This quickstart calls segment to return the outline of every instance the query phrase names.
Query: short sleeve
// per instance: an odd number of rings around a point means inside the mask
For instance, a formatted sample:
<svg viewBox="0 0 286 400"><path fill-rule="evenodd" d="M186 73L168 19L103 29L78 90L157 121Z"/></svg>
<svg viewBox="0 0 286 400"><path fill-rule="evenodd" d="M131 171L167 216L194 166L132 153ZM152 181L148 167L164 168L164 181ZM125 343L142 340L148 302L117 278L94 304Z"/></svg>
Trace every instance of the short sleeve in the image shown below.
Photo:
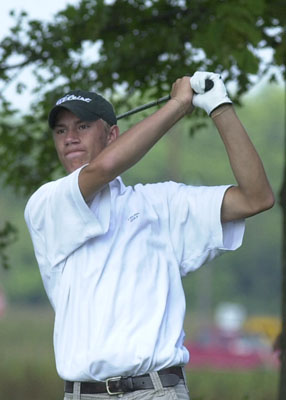
<svg viewBox="0 0 286 400"><path fill-rule="evenodd" d="M110 193L108 185L95 196L92 206L93 212L83 198L78 185L78 177L81 169L78 169L69 175L56 181L43 185L29 200L25 209L25 219L32 238L37 259L40 266L51 267L60 263L74 251L91 238L104 234L108 230L110 217Z"/></svg>
<svg viewBox="0 0 286 400"><path fill-rule="evenodd" d="M245 225L243 220L236 221L225 224L221 224L221 208L224 195L229 186L214 186L210 187L202 186L194 187L194 186L180 185L176 185L176 190L172 189L169 196L170 218L170 232L171 242L181 270L181 275L185 275L189 272L198 268L222 253L226 251L237 249L242 243Z"/></svg>

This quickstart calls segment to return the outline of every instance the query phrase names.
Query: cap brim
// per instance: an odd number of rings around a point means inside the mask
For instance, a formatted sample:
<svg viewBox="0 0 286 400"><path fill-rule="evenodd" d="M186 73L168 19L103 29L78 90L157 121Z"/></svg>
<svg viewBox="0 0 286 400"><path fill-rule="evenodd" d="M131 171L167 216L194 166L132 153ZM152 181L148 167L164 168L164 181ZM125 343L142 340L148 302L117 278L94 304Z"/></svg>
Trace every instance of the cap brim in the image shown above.
<svg viewBox="0 0 286 400"><path fill-rule="evenodd" d="M82 104L74 102L70 102L68 103L62 104L54 107L51 111L48 118L48 122L51 129L55 127L57 120L58 113L62 110L65 109L71 112L79 118L80 120L85 121L95 121L101 118L93 112L88 111Z"/></svg>

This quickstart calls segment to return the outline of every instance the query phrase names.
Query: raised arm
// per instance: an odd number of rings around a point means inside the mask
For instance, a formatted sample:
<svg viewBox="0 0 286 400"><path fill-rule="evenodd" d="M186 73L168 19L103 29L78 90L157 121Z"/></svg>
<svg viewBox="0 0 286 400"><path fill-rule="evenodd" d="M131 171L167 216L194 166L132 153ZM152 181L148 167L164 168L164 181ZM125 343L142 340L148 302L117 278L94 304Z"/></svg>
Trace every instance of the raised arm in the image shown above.
<svg viewBox="0 0 286 400"><path fill-rule="evenodd" d="M266 175L260 158L255 148L231 105L224 105L214 111L211 116L218 130L226 148L232 169L238 185L230 188L226 193L222 207L222 220L227 221L251 216L271 208L274 204L274 196Z"/></svg>
<svg viewBox="0 0 286 400"><path fill-rule="evenodd" d="M191 112L193 108L192 103L193 93L190 84L190 77L183 77L175 82L172 87L171 98L165 105L153 114L132 127L120 136L117 125L110 128L108 146L103 149L97 157L92 160L88 166L82 169L79 178L79 184L81 192L86 200L93 196L99 189L116 177L131 167L142 158L167 131L179 120L186 114Z"/></svg>
<svg viewBox="0 0 286 400"><path fill-rule="evenodd" d="M248 217L269 209L274 205L274 196L266 175L264 169L262 162L246 131L237 116L229 98L228 97L223 83L218 74L210 74L214 84L213 89L206 93L195 95L193 102L200 107L205 109L211 117L221 137L227 152L232 170L238 185L230 188L226 193L223 202L221 213L221 217L222 221L229 221ZM201 75L198 77L194 76L191 81L194 89L199 91L200 81L211 77L203 74L209 73L195 73Z"/></svg>

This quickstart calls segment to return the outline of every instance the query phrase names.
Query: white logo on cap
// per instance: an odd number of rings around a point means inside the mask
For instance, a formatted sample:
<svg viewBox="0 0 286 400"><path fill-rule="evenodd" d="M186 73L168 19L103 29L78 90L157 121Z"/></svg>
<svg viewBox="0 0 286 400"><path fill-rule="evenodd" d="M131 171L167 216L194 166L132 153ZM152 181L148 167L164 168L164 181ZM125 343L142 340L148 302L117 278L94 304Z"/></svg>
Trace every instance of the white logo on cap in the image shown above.
<svg viewBox="0 0 286 400"><path fill-rule="evenodd" d="M88 103L93 100L92 99L87 97L87 98L80 96L71 95L67 95L63 97L56 102L56 105L59 105L63 103L64 102L76 100L83 101Z"/></svg>

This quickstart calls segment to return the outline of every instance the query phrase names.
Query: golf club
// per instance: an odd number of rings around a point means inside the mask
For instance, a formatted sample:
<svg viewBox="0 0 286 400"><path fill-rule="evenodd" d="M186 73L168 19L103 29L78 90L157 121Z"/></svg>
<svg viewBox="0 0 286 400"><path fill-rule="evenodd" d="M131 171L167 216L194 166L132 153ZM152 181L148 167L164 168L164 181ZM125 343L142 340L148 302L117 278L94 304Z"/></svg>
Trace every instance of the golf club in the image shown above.
<svg viewBox="0 0 286 400"><path fill-rule="evenodd" d="M116 117L117 119L118 120L126 117L136 113L158 105L169 100L171 98L170 95L166 95L166 96L145 104L146 105L139 106ZM206 79L205 82L205 92L210 90L213 86L214 84L212 80L210 79Z"/></svg>

